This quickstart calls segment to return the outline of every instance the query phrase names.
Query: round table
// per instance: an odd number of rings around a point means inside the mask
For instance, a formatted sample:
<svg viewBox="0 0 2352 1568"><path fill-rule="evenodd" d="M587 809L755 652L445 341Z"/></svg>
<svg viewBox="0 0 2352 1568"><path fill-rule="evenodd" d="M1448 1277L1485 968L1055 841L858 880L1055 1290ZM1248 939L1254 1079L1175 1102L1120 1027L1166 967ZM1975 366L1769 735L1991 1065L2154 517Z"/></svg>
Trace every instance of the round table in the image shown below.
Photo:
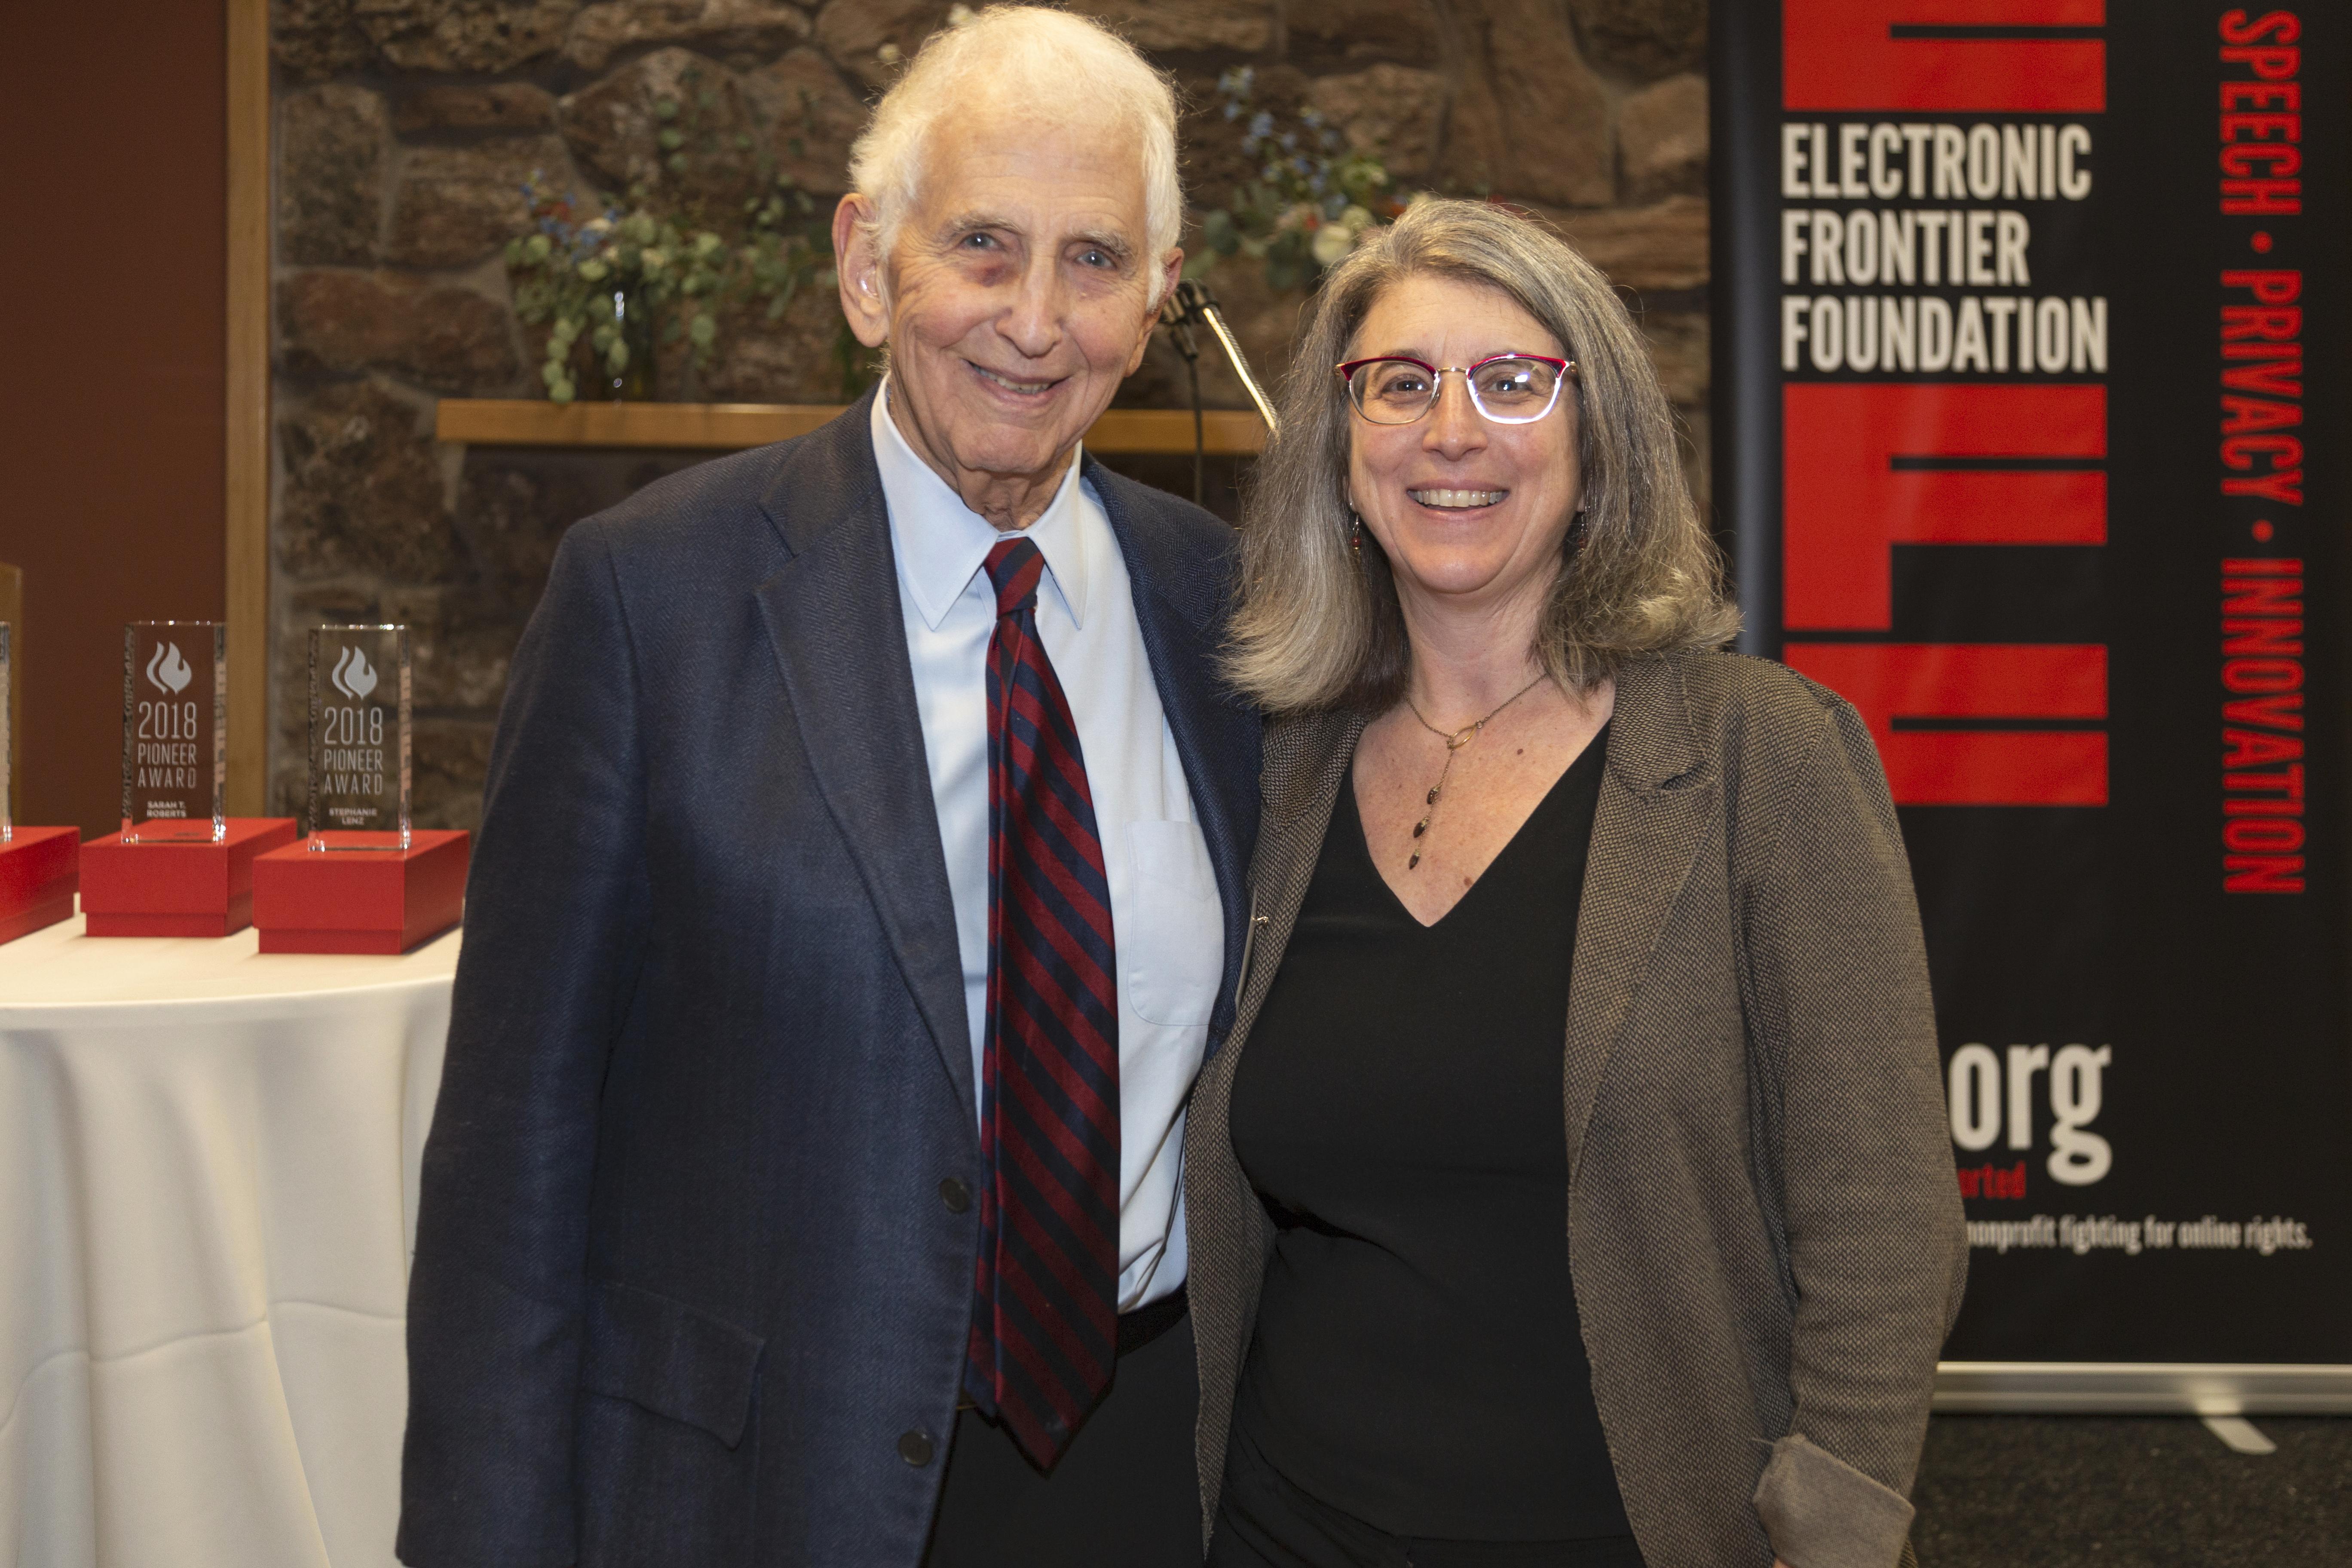
<svg viewBox="0 0 2352 1568"><path fill-rule="evenodd" d="M459 938L455 931L402 957L260 955L254 931L222 940L92 939L79 918L0 946L0 1561L32 1568L347 1568L392 1563L405 1398L404 1300L422 1148L438 1082Z"/></svg>

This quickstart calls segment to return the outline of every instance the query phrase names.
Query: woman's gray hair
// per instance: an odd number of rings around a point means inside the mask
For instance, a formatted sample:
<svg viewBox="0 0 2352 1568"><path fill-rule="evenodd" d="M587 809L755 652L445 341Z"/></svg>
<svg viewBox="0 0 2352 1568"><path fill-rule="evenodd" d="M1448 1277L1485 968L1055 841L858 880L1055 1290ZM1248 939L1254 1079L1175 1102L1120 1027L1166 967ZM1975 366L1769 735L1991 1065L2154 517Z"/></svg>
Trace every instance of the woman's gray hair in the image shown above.
<svg viewBox="0 0 2352 1568"><path fill-rule="evenodd" d="M1327 278L1278 398L1281 426L1261 459L1244 514L1242 590L1223 664L1229 680L1273 712L1348 707L1383 711L1404 695L1411 647L1385 556L1367 531L1357 561L1347 495L1354 410L1333 366L1350 357L1358 330L1380 296L1407 277L1433 276L1487 285L1507 294L1557 338L1578 366L1572 380L1582 486L1582 524L1571 528L1537 629L1535 653L1556 681L1582 691L1639 657L1721 646L1738 632L1738 612L1723 595L1721 555L1697 516L1678 461L1674 416L1635 327L1604 276L1547 228L1491 204L1424 198L1387 228L1371 230Z"/></svg>
<svg viewBox="0 0 2352 1568"><path fill-rule="evenodd" d="M1177 158L1177 104L1172 86L1130 45L1095 22L1063 12L1034 6L994 5L934 32L875 109L871 121L851 150L849 175L853 187L874 201L879 254L889 257L901 224L916 200L930 135L953 116L984 105L1017 115L1025 125L1060 129L1078 126L1095 134L1131 129L1139 143L1150 263L1175 248L1181 237L1183 199Z"/></svg>

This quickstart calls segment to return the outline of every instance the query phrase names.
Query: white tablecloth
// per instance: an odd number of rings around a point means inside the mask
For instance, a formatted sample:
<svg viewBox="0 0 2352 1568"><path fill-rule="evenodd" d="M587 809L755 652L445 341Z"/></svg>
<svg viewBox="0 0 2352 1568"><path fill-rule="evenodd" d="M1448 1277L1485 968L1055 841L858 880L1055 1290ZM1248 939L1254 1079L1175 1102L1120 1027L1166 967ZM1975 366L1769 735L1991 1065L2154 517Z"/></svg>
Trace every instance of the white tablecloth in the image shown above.
<svg viewBox="0 0 2352 1568"><path fill-rule="evenodd" d="M0 1568L389 1568L393 1556L405 1388L403 1316L421 1151L439 1077L458 938L455 931L402 958L260 955L253 931L225 940L88 939L79 919L0 947Z"/></svg>

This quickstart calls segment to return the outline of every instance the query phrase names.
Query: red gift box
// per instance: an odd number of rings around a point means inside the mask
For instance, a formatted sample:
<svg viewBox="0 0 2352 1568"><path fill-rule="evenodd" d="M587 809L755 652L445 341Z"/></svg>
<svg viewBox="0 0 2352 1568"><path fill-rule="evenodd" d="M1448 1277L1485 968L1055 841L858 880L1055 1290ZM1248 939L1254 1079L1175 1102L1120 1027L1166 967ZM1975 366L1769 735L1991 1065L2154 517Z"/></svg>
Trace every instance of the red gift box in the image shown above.
<svg viewBox="0 0 2352 1568"><path fill-rule="evenodd" d="M0 942L7 942L71 917L78 882L79 836L76 827L17 827L9 841L0 845Z"/></svg>
<svg viewBox="0 0 2352 1568"><path fill-rule="evenodd" d="M459 922L470 852L470 836L463 831L417 830L405 852L396 848L397 836L336 833L331 841L341 847L381 837L386 848L340 847L318 852L303 842L270 851L254 865L254 916L263 952L399 954Z"/></svg>
<svg viewBox="0 0 2352 1568"><path fill-rule="evenodd" d="M223 937L242 930L252 921L256 858L294 839L295 819L232 817L223 840L125 842L120 833L81 846L81 900L89 935L101 937Z"/></svg>

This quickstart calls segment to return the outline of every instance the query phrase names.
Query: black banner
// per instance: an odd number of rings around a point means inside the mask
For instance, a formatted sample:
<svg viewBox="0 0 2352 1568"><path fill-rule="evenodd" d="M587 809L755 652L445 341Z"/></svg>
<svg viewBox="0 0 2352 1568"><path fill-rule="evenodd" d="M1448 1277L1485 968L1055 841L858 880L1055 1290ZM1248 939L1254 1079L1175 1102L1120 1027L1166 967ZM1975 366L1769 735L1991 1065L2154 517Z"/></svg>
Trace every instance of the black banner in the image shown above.
<svg viewBox="0 0 2352 1568"><path fill-rule="evenodd" d="M2352 994L2347 994L2347 417L2348 9L2244 7L2156 0L1719 0L1715 9L1716 482L1748 619L1748 650L1778 658L1847 695L1871 721L1902 814L1927 931L1972 1261L1968 1307L1946 1355L1967 1362L2352 1363Z"/></svg>

